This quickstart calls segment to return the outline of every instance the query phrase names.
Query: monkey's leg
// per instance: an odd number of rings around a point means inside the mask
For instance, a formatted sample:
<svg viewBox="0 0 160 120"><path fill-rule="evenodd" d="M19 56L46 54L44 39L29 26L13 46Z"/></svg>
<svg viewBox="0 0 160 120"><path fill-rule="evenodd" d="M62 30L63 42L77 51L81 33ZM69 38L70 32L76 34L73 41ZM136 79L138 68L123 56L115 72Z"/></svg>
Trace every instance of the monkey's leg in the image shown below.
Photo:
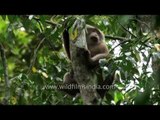
<svg viewBox="0 0 160 120"><path fill-rule="evenodd" d="M70 72L68 72L65 74L63 79L64 81L61 88L62 88L61 91L63 91L68 94L74 97L75 95L76 97L77 93L81 93L80 92L78 88L78 85L75 80L74 77L74 75L72 71Z"/></svg>
<svg viewBox="0 0 160 120"><path fill-rule="evenodd" d="M101 96L102 99L109 90L109 89L113 88L110 86L113 84L114 80L114 71L113 73L108 75L105 79L104 81L103 78L102 73L98 75L99 80L98 78L98 84L100 87L100 89L97 89L98 94Z"/></svg>

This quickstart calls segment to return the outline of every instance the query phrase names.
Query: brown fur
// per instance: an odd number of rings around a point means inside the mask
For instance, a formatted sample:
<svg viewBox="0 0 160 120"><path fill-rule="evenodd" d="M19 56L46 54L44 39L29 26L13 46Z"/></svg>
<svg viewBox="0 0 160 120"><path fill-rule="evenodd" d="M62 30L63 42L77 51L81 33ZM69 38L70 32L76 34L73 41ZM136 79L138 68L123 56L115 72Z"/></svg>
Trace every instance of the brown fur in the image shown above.
<svg viewBox="0 0 160 120"><path fill-rule="evenodd" d="M89 63L87 64L91 66L88 68L92 68L91 69L96 67L99 63L99 59L101 59L106 58L109 52L108 53L108 49L104 41L105 39L103 32L98 29L98 28L88 25L86 25L86 36L88 51L89 55L87 56L89 60L88 59ZM65 30L63 34L64 44L65 50L69 59L71 60L70 54L69 39L69 34L67 30ZM72 84L77 85L77 84L74 77L72 76L74 76L74 72L73 71L64 75L64 84ZM75 90L68 90L70 91L64 90L66 92L70 94L71 95L75 96L76 94ZM101 86L104 83L104 80L102 80L103 83L100 83ZM102 91L100 91L101 93L99 94L102 94Z"/></svg>

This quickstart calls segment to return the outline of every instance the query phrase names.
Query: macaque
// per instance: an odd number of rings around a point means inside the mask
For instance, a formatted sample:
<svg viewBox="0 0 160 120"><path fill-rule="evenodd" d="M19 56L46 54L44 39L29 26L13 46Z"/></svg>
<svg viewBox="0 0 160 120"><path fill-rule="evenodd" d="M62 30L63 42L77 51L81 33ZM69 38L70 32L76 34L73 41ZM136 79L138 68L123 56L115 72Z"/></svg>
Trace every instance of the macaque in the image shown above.
<svg viewBox="0 0 160 120"><path fill-rule="evenodd" d="M88 50L86 50L86 54L87 53L84 57L87 57L88 60L87 61L88 63L87 64L89 69L95 69L99 64L99 60L107 57L109 53L108 51L109 51L104 41L105 39L103 32L98 29L98 28L88 25L86 25L86 39ZM71 60L70 47L70 43L68 30L66 28L63 33L64 47L67 55L70 60ZM74 72L72 69L71 72L67 72L64 76L63 81L64 79L64 85L77 85L76 81L74 77ZM100 85L111 85L113 81L113 78L109 76L107 79L108 80L103 80L102 73L100 73L98 83ZM64 91L73 96L74 96L80 91L77 89L71 89L69 90L65 89ZM107 90L97 90L101 97L103 97L106 91Z"/></svg>
<svg viewBox="0 0 160 120"><path fill-rule="evenodd" d="M89 51L88 52L90 53L91 61L89 61L93 64L94 63L98 63L99 59L101 59L107 57L108 53L108 49L104 42L104 35L98 28L88 25L86 25L87 30L86 33L87 46ZM68 30L65 30L63 33L64 47L66 52L69 59L71 60L70 50L69 41L70 43L69 39L69 35Z"/></svg>

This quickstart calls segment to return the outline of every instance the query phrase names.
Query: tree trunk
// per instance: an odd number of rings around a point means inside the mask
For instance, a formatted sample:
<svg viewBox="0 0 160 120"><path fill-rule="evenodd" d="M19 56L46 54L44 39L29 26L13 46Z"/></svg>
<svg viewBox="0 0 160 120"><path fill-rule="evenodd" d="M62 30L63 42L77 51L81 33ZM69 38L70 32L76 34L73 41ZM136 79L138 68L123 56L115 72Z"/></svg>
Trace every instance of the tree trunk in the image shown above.
<svg viewBox="0 0 160 120"><path fill-rule="evenodd" d="M90 69L88 68L87 63L87 58L85 54L88 52L87 49L86 36L85 29L81 29L83 24L82 21L76 21L77 23L77 25L73 24L78 28L79 31L78 32L79 34L75 40L74 41L76 42L70 41L71 55L71 57L72 65L74 73L74 76L78 84L78 86L80 89L80 93L83 100L84 104L88 105L97 104L98 100L98 95L95 87L97 78L96 79L96 74Z"/></svg>

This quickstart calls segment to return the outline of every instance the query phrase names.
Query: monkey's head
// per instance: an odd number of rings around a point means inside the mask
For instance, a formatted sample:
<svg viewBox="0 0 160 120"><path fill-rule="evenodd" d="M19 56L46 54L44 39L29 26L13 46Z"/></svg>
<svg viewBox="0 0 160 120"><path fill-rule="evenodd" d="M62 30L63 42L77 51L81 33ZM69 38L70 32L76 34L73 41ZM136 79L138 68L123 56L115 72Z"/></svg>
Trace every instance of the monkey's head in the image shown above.
<svg viewBox="0 0 160 120"><path fill-rule="evenodd" d="M104 34L102 33L103 32L98 29L98 28L88 25L86 25L86 34L87 44L90 45L97 45L103 41L104 39Z"/></svg>

